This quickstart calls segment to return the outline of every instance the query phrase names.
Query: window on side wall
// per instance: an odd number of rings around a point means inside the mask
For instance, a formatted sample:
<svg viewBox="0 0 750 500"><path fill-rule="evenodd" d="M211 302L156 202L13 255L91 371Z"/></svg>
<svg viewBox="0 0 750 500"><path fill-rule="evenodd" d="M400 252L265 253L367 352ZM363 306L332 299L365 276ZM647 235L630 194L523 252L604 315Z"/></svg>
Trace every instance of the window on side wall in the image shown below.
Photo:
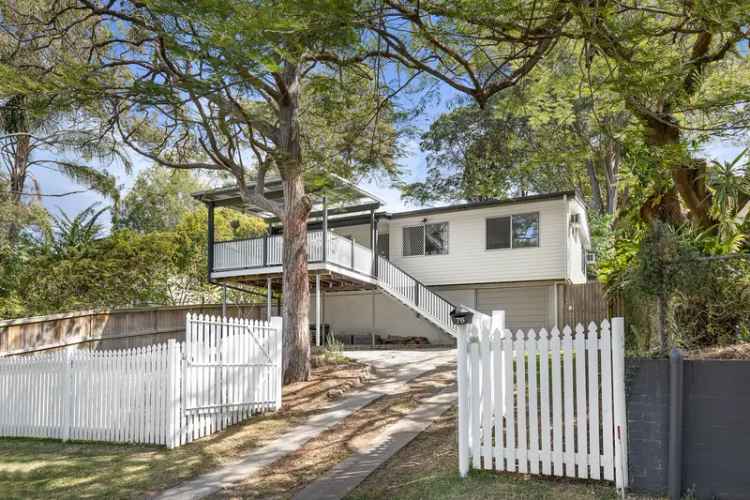
<svg viewBox="0 0 750 500"><path fill-rule="evenodd" d="M539 217L538 213L529 213L509 216L486 219L486 249L525 248L539 246Z"/></svg>
<svg viewBox="0 0 750 500"><path fill-rule="evenodd" d="M448 222L432 223L403 228L403 241L402 256L408 256L433 255L441 255L448 254Z"/></svg>
<svg viewBox="0 0 750 500"><path fill-rule="evenodd" d="M513 248L535 247L539 246L539 218L538 213L529 213L531 214L512 215L512 222L513 240L512 244Z"/></svg>

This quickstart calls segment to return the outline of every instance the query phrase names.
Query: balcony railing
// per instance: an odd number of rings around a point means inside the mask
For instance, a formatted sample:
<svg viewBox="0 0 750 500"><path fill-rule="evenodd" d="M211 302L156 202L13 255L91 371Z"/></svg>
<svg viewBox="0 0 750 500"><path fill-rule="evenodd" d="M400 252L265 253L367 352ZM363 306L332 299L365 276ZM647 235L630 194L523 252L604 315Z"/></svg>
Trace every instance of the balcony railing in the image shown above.
<svg viewBox="0 0 750 500"><path fill-rule="evenodd" d="M281 266L283 235L272 235L266 237L218 242L214 244L213 259L213 272ZM323 235L322 231L309 231L307 237L308 262L321 262L326 261L350 269L369 276L373 276L373 253L369 248L329 231L325 247L326 259L324 255Z"/></svg>
<svg viewBox="0 0 750 500"><path fill-rule="evenodd" d="M372 250L351 240L331 232L327 233L324 246L323 231L308 231L307 242L308 262L327 262L376 279L380 287L403 302L416 309L447 332L455 335L455 328L451 322L450 315L453 305L432 291L418 280L396 266L383 257L378 256L376 269ZM247 270L281 266L282 262L282 235L274 235L261 238L216 242L213 251L213 271Z"/></svg>

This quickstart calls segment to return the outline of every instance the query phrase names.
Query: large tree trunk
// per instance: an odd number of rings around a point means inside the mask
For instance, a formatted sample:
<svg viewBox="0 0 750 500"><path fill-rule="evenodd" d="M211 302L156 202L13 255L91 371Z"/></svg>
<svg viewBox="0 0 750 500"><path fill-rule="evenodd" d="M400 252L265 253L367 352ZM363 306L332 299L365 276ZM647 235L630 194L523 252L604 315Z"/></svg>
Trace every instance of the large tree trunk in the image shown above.
<svg viewBox="0 0 750 500"><path fill-rule="evenodd" d="M586 165L592 192L592 204L597 214L602 215L604 212L604 207L601 193L601 189L593 160L589 159L586 161Z"/></svg>
<svg viewBox="0 0 750 500"><path fill-rule="evenodd" d="M283 221L284 226L283 241L283 293L284 349L283 363L285 383L309 379L311 367L310 363L309 308L310 299L307 260L307 221L310 208L305 195L302 174L284 180L284 194L287 214Z"/></svg>
<svg viewBox="0 0 750 500"><path fill-rule="evenodd" d="M684 222L684 217L675 210L675 205L679 206L677 199L677 193L688 210L688 217L704 229L711 227L715 223L710 214L710 210L712 203L711 195L706 185L705 168L705 162L688 158L672 165L670 173L674 184L674 192L665 194L661 207L657 210L661 215L661 220L672 223L679 223ZM672 114L668 105L663 105L662 111L647 115L639 112L640 117L645 126L645 141L650 147L678 151L682 133L676 119Z"/></svg>
<svg viewBox="0 0 750 500"><path fill-rule="evenodd" d="M311 207L311 203L305 192L299 125L299 67L295 64L287 62L281 75L284 82L285 94L279 106L279 144L282 154L278 159L284 192L283 241L283 310L284 332L283 339L284 349L282 362L285 383L308 380L310 375L309 303L309 287L307 261L307 222Z"/></svg>
<svg viewBox="0 0 750 500"><path fill-rule="evenodd" d="M15 156L9 178L9 182L10 194L9 198L15 207L21 207L26 182L28 165L31 152L31 143L28 135L20 135L15 138ZM14 245L18 237L21 227L12 219L8 226L8 239L11 245Z"/></svg>

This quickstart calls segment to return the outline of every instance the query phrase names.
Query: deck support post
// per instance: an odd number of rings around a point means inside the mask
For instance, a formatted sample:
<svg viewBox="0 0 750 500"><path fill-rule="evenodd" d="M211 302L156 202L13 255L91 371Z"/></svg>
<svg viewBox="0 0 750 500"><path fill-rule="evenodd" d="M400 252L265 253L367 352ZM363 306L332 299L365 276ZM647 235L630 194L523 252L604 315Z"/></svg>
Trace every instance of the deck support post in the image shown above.
<svg viewBox="0 0 750 500"><path fill-rule="evenodd" d="M210 201L207 205L208 211L208 242L207 246L208 276L209 282L211 279L211 274L214 267L214 203Z"/></svg>
<svg viewBox="0 0 750 500"><path fill-rule="evenodd" d="M321 298L320 277L320 273L316 273L316 295L315 299L316 311L316 345L319 346L321 345Z"/></svg>
<svg viewBox="0 0 750 500"><path fill-rule="evenodd" d="M222 310L222 318L226 318L227 316L227 289L226 285L223 285L223 289Z"/></svg>
<svg viewBox="0 0 750 500"><path fill-rule="evenodd" d="M323 209L322 234L323 238L322 245L323 254L322 258L323 262L327 262L328 260L327 246L328 234L328 210L327 199L324 195L323 200Z"/></svg>
<svg viewBox="0 0 750 500"><path fill-rule="evenodd" d="M267 280L267 313L266 320L269 321L272 316L272 288L271 286L272 282L272 278L268 277ZM280 316L280 311L279 314Z"/></svg>
<svg viewBox="0 0 750 500"><path fill-rule="evenodd" d="M267 267L268 265L268 247L269 243L268 234L268 230L263 236L263 256L262 254L263 262L263 267Z"/></svg>
<svg viewBox="0 0 750 500"><path fill-rule="evenodd" d="M377 277L377 265L378 251L377 247L378 233L377 225L378 227L378 222L375 217L375 212L373 208L370 213L370 248L372 252L372 257L371 274L375 277Z"/></svg>

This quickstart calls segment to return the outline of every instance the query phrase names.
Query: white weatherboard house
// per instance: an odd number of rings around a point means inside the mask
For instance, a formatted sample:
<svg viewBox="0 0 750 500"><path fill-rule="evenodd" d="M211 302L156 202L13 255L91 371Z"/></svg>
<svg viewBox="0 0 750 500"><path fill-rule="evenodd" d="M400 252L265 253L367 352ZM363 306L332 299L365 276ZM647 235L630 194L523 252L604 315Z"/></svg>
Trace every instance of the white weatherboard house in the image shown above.
<svg viewBox="0 0 750 500"><path fill-rule="evenodd" d="M317 340L329 332L341 337L352 335L358 338L425 337L433 344L451 344L455 330L448 315L459 304L487 313L501 309L506 311L507 323L510 329L549 328L563 322L558 297L561 285L586 282L585 256L590 244L585 207L572 191L391 213L381 210L382 203L376 196L338 178L333 185L317 195L309 224L308 255L312 294L310 317ZM228 187L194 194L209 208L209 270L211 282L237 286L249 285L267 288L269 298L281 289L281 249L283 228L273 216L259 208L244 206L236 188ZM265 218L271 228L265 237L231 241L213 241L213 211L215 207L233 207ZM280 181L268 180L265 195L270 198L282 197Z"/></svg>

